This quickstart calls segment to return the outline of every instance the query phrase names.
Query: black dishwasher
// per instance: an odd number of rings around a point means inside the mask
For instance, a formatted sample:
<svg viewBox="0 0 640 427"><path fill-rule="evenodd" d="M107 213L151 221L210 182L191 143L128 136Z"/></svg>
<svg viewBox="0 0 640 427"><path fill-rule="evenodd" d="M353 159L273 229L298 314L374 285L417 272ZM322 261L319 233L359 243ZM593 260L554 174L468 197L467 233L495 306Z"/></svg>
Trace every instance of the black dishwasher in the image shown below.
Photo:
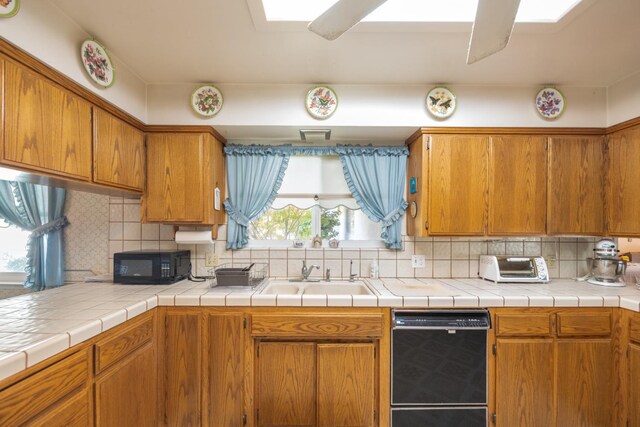
<svg viewBox="0 0 640 427"><path fill-rule="evenodd" d="M392 427L487 427L487 331L490 327L490 316L488 310L393 310L391 401Z"/></svg>

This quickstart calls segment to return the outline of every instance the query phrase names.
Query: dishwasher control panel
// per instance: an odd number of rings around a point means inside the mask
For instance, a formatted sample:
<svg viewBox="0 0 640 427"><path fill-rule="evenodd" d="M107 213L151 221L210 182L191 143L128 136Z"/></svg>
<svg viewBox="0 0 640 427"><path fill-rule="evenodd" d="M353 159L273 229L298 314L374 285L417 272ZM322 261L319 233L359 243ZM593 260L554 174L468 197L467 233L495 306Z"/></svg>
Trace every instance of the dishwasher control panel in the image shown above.
<svg viewBox="0 0 640 427"><path fill-rule="evenodd" d="M490 329L490 316L488 310L393 310L393 329L445 329L449 330L454 329Z"/></svg>

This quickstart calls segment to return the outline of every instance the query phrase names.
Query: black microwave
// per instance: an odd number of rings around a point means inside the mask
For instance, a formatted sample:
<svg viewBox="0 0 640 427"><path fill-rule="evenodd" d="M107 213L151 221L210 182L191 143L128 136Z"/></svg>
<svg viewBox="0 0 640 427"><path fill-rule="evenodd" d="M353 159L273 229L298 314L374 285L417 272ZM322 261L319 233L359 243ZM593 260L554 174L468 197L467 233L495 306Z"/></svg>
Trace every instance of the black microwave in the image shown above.
<svg viewBox="0 0 640 427"><path fill-rule="evenodd" d="M188 278L191 267L191 255L189 250L142 250L138 251L127 251L114 254L114 262L113 279L114 283L129 284L170 284Z"/></svg>

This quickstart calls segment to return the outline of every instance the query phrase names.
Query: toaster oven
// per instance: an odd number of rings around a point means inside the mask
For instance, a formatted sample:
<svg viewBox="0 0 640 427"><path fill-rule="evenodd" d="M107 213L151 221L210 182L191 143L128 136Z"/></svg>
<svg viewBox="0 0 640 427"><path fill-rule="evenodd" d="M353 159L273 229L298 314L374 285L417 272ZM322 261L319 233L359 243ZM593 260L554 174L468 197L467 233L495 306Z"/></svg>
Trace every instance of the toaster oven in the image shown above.
<svg viewBox="0 0 640 427"><path fill-rule="evenodd" d="M538 256L528 257L481 255L479 262L479 277L483 279L498 283L545 283L549 281L549 276L547 266L543 257Z"/></svg>

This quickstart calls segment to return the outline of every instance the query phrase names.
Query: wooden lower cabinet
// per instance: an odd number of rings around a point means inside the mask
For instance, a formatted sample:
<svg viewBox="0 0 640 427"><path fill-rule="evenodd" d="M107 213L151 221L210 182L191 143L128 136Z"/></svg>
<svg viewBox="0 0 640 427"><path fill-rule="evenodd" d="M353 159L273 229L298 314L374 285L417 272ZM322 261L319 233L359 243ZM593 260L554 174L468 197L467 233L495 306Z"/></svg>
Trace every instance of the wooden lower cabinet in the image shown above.
<svg viewBox="0 0 640 427"><path fill-rule="evenodd" d="M202 425L214 427L228 427L243 426L246 412L244 395L245 391L245 356L245 331L246 317L244 313L230 313L211 313L206 315L205 330L205 347L206 354L204 358L205 372L205 382L203 389L205 404Z"/></svg>
<svg viewBox="0 0 640 427"><path fill-rule="evenodd" d="M376 425L376 390L375 345L371 343L274 342L267 341L258 343L257 358L257 425L263 427L306 426L333 427L366 427Z"/></svg>
<svg viewBox="0 0 640 427"><path fill-rule="evenodd" d="M496 366L497 380L495 385L496 399L496 425L505 427L516 426L553 426L554 349L553 340L541 338L522 339L500 338L496 341Z"/></svg>
<svg viewBox="0 0 640 427"><path fill-rule="evenodd" d="M29 427L84 427L93 425L91 417L91 408L92 404L89 390L83 390L67 398L53 409L28 423Z"/></svg>
<svg viewBox="0 0 640 427"><path fill-rule="evenodd" d="M140 427L157 425L157 379L156 352L153 344L148 344L115 366L98 379L95 384L96 406L96 426L101 427L117 426L122 427Z"/></svg>
<svg viewBox="0 0 640 427"><path fill-rule="evenodd" d="M373 343L330 343L317 345L317 406L318 418L317 425L322 427L343 426L374 426L376 401L375 394L375 347Z"/></svg>
<svg viewBox="0 0 640 427"><path fill-rule="evenodd" d="M89 383L90 367L90 352L85 349L63 359L0 391L0 426L18 426L27 424L31 419L45 420L68 403L67 397L76 393L87 392ZM90 402L86 400L77 405L75 410L86 414L90 413ZM64 409L62 413L69 414Z"/></svg>
<svg viewBox="0 0 640 427"><path fill-rule="evenodd" d="M162 334L162 358L163 368L161 372L163 384L162 389L163 426L201 426L202 372L202 314L197 312L173 310L165 313Z"/></svg>
<svg viewBox="0 0 640 427"><path fill-rule="evenodd" d="M581 426L606 427L614 425L612 410L612 405L614 397L613 379L615 375L613 368L614 354L614 349L610 340L599 340L578 339L574 340L560 340L556 343L557 413L556 425L563 427L577 427Z"/></svg>
<svg viewBox="0 0 640 427"><path fill-rule="evenodd" d="M619 386L616 380L616 350L617 318L611 309L497 309L494 319L496 337L495 352L495 424L499 427L517 426L522 427L552 426L565 427L605 427L617 425L614 404ZM532 329L531 322L522 321L528 317L540 326Z"/></svg>
<svg viewBox="0 0 640 427"><path fill-rule="evenodd" d="M256 417L258 426L316 426L316 344L309 342L262 342L258 344L257 357L257 379L258 383Z"/></svg>
<svg viewBox="0 0 640 427"><path fill-rule="evenodd" d="M628 375L626 375L630 386L629 391L628 406L629 410L628 419L628 427L640 427L640 386L638 386L640 383L640 345L636 344L629 344L628 351Z"/></svg>

